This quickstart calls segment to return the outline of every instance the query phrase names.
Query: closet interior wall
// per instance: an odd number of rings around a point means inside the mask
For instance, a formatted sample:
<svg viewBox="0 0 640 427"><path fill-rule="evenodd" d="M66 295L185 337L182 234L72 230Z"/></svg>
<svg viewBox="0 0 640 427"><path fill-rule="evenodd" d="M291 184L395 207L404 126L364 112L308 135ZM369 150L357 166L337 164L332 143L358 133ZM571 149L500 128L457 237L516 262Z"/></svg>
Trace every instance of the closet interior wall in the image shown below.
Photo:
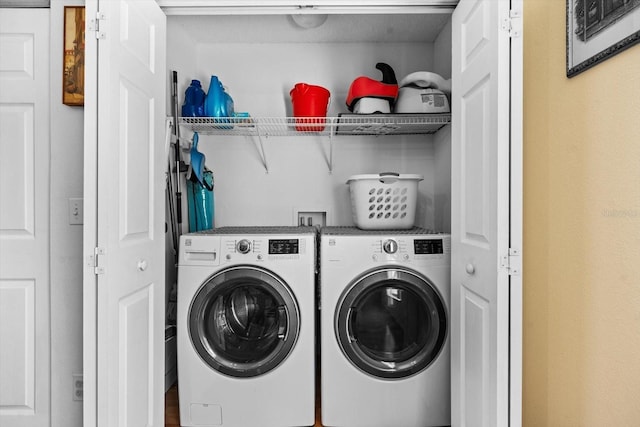
<svg viewBox="0 0 640 427"><path fill-rule="evenodd" d="M357 77L365 75L378 80L382 75L375 67L376 62L386 62L394 68L398 80L415 71L433 71L449 79L451 71L451 29L449 16L369 15L330 15L321 27L306 30L296 26L289 15L242 16L168 16L168 69L178 71L180 106L184 99L184 91L192 79L199 79L207 92L211 75L217 75L233 98L236 112L247 112L254 117L289 117L293 115L289 91L299 82L323 86L331 91L328 115L332 117L348 112L345 102L350 83ZM269 171L262 165L257 137L200 134L199 150L206 155L206 164L215 176L215 226L254 225L296 225L294 211L323 210L327 212L327 225L352 225L349 191L346 181L352 175L384 172L415 173L425 176L419 187L416 225L446 231L450 229L450 126L446 126L435 135L333 136L333 171L328 168L329 136L274 136L262 137ZM193 133L182 126L181 133L187 140ZM188 151L182 153L188 163Z"/></svg>

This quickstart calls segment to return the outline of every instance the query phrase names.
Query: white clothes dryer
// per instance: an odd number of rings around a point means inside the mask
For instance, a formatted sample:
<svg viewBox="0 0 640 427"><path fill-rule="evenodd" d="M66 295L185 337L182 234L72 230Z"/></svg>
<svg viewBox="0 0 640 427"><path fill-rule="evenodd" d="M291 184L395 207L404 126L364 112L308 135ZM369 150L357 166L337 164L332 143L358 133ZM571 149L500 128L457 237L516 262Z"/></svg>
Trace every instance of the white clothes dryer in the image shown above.
<svg viewBox="0 0 640 427"><path fill-rule="evenodd" d="M450 425L450 355L449 332L450 268L451 235L416 228L398 231L365 231L350 227L326 227L320 231L320 261L321 397L321 419L324 427L421 427Z"/></svg>
<svg viewBox="0 0 640 427"><path fill-rule="evenodd" d="M312 426L315 419L315 317L316 229L311 227L227 227L181 236L179 250L177 330L178 336L178 389L181 426L267 427Z"/></svg>

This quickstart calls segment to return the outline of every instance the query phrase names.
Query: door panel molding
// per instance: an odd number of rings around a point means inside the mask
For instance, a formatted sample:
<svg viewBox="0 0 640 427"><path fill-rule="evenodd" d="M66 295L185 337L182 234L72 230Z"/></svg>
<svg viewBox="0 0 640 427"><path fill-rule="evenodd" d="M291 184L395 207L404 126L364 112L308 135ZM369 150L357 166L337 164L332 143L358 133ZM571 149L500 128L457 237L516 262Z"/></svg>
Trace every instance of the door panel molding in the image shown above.
<svg viewBox="0 0 640 427"><path fill-rule="evenodd" d="M38 162L35 157L36 153L36 145L34 132L36 116L34 103L1 103L0 108L0 129L2 129L3 137L7 142L0 146L0 169L9 175L4 179L0 180L0 206L7 207L0 210L0 239L35 239L35 226L36 216L35 211L36 187L34 170Z"/></svg>
<svg viewBox="0 0 640 427"><path fill-rule="evenodd" d="M27 279L13 280L1 279L0 284L0 344L0 379L0 421L3 415L14 415L31 416L35 415L35 397L36 359L34 346L36 334L35 325L35 279Z"/></svg>

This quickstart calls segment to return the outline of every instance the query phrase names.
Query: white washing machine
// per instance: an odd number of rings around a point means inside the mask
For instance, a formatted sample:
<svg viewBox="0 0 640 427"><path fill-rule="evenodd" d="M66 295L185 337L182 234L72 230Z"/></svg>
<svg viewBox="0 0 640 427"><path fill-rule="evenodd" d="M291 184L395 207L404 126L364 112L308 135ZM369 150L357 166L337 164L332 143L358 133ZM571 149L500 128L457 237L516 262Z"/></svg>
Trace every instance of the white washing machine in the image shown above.
<svg viewBox="0 0 640 427"><path fill-rule="evenodd" d="M449 332L450 268L451 236L416 228L404 231L365 231L349 227L326 227L320 231L320 277L321 383L321 419L324 427L421 427L450 425L450 355Z"/></svg>
<svg viewBox="0 0 640 427"><path fill-rule="evenodd" d="M269 427L312 426L315 419L315 305L316 229L311 227L229 227L182 235L179 248L177 329L178 337L178 389L181 426Z"/></svg>

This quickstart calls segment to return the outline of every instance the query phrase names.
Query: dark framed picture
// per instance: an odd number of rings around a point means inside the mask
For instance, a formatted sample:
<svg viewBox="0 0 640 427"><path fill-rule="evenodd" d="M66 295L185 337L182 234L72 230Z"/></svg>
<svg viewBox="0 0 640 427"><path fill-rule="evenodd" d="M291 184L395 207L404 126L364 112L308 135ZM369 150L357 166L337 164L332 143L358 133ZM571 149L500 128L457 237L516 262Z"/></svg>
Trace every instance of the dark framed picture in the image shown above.
<svg viewBox="0 0 640 427"><path fill-rule="evenodd" d="M572 77L632 46L640 41L640 0L567 0L566 7L567 77Z"/></svg>
<svg viewBox="0 0 640 427"><path fill-rule="evenodd" d="M84 63L85 49L85 7L65 6L64 11L63 74L63 104L73 106L84 106L84 71L85 67Z"/></svg>

